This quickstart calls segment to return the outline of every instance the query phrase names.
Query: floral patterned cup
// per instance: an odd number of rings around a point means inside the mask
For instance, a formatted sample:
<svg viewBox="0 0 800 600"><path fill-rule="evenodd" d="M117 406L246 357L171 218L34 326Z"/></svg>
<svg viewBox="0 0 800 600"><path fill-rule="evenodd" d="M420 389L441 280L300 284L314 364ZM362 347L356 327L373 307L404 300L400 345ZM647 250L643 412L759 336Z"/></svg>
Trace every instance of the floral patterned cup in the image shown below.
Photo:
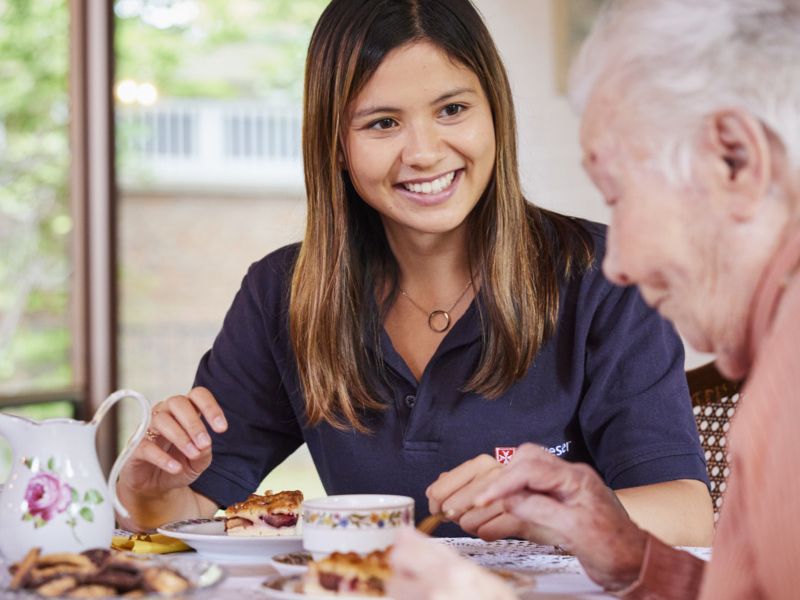
<svg viewBox="0 0 800 600"><path fill-rule="evenodd" d="M315 558L320 558L335 551L344 552L356 552L362 554L384 549L392 544L400 527L414 527L414 501L411 497L390 495L358 494L360 495L339 495L316 499L303 502L303 545Z"/></svg>

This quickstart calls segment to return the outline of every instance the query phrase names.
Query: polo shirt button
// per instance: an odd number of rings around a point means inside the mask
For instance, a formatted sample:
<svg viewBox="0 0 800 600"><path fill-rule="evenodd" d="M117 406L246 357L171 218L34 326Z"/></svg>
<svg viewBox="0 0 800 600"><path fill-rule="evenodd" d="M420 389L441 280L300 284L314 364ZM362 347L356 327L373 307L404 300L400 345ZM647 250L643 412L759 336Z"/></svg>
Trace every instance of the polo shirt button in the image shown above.
<svg viewBox="0 0 800 600"><path fill-rule="evenodd" d="M406 405L409 409L411 409L415 406L416 400L416 396L414 395L407 395L404 400Z"/></svg>

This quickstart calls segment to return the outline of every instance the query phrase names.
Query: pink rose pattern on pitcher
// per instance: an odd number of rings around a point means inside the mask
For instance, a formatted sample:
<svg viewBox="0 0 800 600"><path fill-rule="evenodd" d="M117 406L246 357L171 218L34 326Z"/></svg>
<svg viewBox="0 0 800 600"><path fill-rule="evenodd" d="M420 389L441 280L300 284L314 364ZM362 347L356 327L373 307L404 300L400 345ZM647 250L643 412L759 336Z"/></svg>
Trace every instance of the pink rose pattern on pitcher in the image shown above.
<svg viewBox="0 0 800 600"><path fill-rule="evenodd" d="M31 518L39 517L45 522L49 521L56 515L64 512L71 502L72 490L70 486L62 482L55 476L49 473L40 473L31 478L25 491L25 499L28 504L28 513Z"/></svg>
<svg viewBox="0 0 800 600"><path fill-rule="evenodd" d="M80 518L90 523L95 519L91 506L101 504L104 500L101 494L95 489L91 489L85 492L82 498L78 491L60 478L56 465L55 457L51 457L46 464L46 468L40 467L39 459L27 457L23 459L23 464L36 474L28 481L24 496L26 507L22 517L22 521L31 521L36 529L44 526L55 517L65 512L69 513L66 523L70 526L74 537L80 542L75 530Z"/></svg>

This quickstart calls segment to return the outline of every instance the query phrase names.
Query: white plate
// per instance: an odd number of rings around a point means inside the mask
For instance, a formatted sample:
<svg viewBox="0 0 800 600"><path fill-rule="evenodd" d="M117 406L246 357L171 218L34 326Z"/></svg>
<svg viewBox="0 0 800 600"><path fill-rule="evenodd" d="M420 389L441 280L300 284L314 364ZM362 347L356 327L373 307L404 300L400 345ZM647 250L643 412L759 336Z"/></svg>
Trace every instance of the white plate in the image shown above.
<svg viewBox="0 0 800 600"><path fill-rule="evenodd" d="M210 519L195 519L172 522L161 526L157 531L165 535L182 540L205 558L218 562L257 563L265 563L275 554L303 551L302 536L245 537L241 536L228 536L224 529L224 518L219 517Z"/></svg>
<svg viewBox="0 0 800 600"><path fill-rule="evenodd" d="M179 572L191 582L193 587L190 591L181 594L180 598L188 598L193 596L201 598L218 597L211 588L216 586L225 578L225 572L220 566L208 561L202 561L190 556L170 556L138 555L126 553L128 557L134 559L143 566L158 566L171 568ZM11 577L8 568L9 564L0 556L0 598L7 600L40 600L44 597L32 591L26 590L19 590L13 591L6 589L10 583ZM141 597L142 600L163 600L167 597L163 594L153 593ZM63 595L54 598L65 598Z"/></svg>
<svg viewBox="0 0 800 600"><path fill-rule="evenodd" d="M292 564L282 561L281 559L289 554L305 554L311 561L311 554L306 552L302 552L300 553L288 553L276 554L270 558L269 564L277 570L282 575L302 575L309 569L307 564Z"/></svg>
<svg viewBox="0 0 800 600"><path fill-rule="evenodd" d="M334 595L312 595L303 593L300 589L301 575L287 576L279 575L267 578L261 586L260 591L265 594L265 597L274 600L331 600L337 597L343 597ZM376 596L352 596L348 595L347 600L375 600ZM383 597L383 600L392 600L388 597Z"/></svg>

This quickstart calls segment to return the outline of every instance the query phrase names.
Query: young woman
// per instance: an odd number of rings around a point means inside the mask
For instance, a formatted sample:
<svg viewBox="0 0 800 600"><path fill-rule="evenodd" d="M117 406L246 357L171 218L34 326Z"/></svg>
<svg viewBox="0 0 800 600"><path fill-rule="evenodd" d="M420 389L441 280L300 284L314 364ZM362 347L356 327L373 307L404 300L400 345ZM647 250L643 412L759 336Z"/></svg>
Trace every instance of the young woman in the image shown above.
<svg viewBox="0 0 800 600"><path fill-rule="evenodd" d="M212 349L202 359L193 391L157 404L150 439L143 442L119 479L119 494L133 512L125 527L148 527L173 519L207 515L250 494L269 471L306 441L328 493L373 492L406 494L416 498L418 519L429 509L444 512L455 522L439 530L443 534L477 534L485 538L537 535L497 507L472 509L474 497L518 445L530 440L569 460L585 462L598 471L639 524L675 543L706 543L712 520L704 465L686 392L681 345L671 328L645 306L635 290L611 286L598 270L605 243L603 227L540 210L523 198L517 170L515 120L507 76L487 29L469 0L333 0L320 18L310 44L306 66L303 143L309 218L304 241L269 255L250 267Z"/></svg>

